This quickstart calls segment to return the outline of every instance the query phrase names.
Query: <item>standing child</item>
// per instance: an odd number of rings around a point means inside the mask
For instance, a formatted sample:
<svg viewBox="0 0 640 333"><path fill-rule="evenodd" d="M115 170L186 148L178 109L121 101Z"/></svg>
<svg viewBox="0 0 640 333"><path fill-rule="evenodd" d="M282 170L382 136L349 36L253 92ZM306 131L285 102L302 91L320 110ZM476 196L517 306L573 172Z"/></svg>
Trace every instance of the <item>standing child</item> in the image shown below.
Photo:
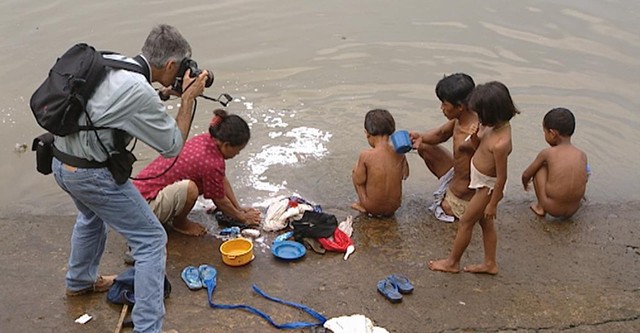
<svg viewBox="0 0 640 333"><path fill-rule="evenodd" d="M588 176L588 166L586 154L571 144L571 138L575 129L575 118L571 111L565 108L553 108L543 118L543 128L545 140L551 147L542 150L522 174L522 184L527 191L532 178L537 201L530 206L534 213L544 217L546 213L556 217L568 218L578 210L585 193Z"/></svg>
<svg viewBox="0 0 640 333"><path fill-rule="evenodd" d="M352 180L359 200L350 207L364 213L382 216L392 216L400 206L402 199L402 181L409 176L409 167L405 156L395 152L389 141L389 136L395 132L395 122L392 116L387 110L379 109L373 109L366 114L364 124L366 137L372 149L362 151L352 173Z"/></svg>
<svg viewBox="0 0 640 333"><path fill-rule="evenodd" d="M471 94L469 101L469 108L477 113L481 126L478 131L468 137L472 145L479 145L471 160L470 167L470 181L469 188L475 189L475 193L471 199L465 212L460 219L457 233L452 250L448 258L429 262L429 269L434 270L455 273L459 272L461 257L470 242L474 225L479 221L482 228L484 248L484 263L464 267L465 272L479 273L498 274L498 268L496 260L497 236L494 223L498 204L502 198L507 179L507 159L512 150L512 143L510 119L519 112L514 105L508 89L505 85L499 82L494 81L477 86Z"/></svg>

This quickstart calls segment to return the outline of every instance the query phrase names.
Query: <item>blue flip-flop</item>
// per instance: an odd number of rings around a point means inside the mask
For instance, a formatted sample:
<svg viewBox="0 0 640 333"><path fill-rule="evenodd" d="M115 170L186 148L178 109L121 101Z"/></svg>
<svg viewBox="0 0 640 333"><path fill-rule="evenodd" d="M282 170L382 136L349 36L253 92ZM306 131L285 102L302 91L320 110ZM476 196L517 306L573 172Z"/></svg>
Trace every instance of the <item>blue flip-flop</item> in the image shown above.
<svg viewBox="0 0 640 333"><path fill-rule="evenodd" d="M389 278L393 284L397 286L399 292L403 294L411 294L414 289L414 287L410 281L409 278L403 275L397 274L392 274L388 276L388 280Z"/></svg>
<svg viewBox="0 0 640 333"><path fill-rule="evenodd" d="M196 290L200 289L204 286L201 281L199 271L197 267L191 266L187 266L182 270L181 275L182 280L186 283L187 287L192 290Z"/></svg>
<svg viewBox="0 0 640 333"><path fill-rule="evenodd" d="M402 296L399 292L397 285L394 284L389 277L384 278L386 279L380 280L377 284L377 290L392 303L398 303L402 301Z"/></svg>
<svg viewBox="0 0 640 333"><path fill-rule="evenodd" d="M209 297L211 303L212 296L217 284L217 271L212 267L208 265L204 264L199 267L201 279L203 285L207 290Z"/></svg>
<svg viewBox="0 0 640 333"><path fill-rule="evenodd" d="M211 280L215 283L215 282L217 275L217 270L213 267L207 264L203 264L198 267L198 268L200 280L203 286L206 286L206 281Z"/></svg>

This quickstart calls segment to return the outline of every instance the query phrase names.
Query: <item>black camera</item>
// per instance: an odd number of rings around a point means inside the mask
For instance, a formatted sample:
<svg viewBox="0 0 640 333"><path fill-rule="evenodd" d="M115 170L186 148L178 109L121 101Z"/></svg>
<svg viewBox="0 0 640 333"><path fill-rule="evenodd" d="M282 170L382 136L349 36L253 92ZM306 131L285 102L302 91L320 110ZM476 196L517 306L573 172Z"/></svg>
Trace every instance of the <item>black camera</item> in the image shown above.
<svg viewBox="0 0 640 333"><path fill-rule="evenodd" d="M174 91L182 95L182 91L183 79L185 74L188 68L190 71L190 77L194 78L198 76L202 73L202 70L198 68L196 61L189 58L184 58L181 63L176 78L171 88ZM213 72L207 69L207 78L205 83L205 87L209 87L213 84L214 78Z"/></svg>

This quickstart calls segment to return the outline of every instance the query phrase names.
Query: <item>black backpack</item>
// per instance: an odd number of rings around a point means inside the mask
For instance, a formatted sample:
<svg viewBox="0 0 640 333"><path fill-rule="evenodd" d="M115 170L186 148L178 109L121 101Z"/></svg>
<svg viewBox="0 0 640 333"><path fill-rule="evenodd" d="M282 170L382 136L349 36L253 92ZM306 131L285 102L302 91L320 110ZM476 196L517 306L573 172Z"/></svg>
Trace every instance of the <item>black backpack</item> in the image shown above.
<svg viewBox="0 0 640 333"><path fill-rule="evenodd" d="M83 130L100 129L92 126L79 126L78 119L85 110L86 103L94 92L97 86L104 78L107 72L106 66L141 73L149 80L148 69L145 64L141 67L131 63L106 58L102 55L114 53L105 51L96 51L95 48L84 43L80 43L73 46L59 58L49 72L48 76L31 97L30 102L31 109L39 125L51 133L59 136L63 136Z"/></svg>

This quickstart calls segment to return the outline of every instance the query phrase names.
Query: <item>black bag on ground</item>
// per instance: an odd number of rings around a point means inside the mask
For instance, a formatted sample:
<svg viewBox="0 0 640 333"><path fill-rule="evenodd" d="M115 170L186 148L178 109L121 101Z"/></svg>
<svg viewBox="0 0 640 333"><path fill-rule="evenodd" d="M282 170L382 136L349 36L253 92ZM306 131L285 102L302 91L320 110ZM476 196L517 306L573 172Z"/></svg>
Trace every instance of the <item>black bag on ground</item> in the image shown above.
<svg viewBox="0 0 640 333"><path fill-rule="evenodd" d="M107 300L112 303L134 305L135 303L134 286L135 268L131 267L118 275L114 281L113 285L110 288L107 293ZM165 274L164 285L164 298L168 298L171 292L171 285Z"/></svg>
<svg viewBox="0 0 640 333"><path fill-rule="evenodd" d="M52 147L54 138L51 133L45 133L33 139L31 150L36 152L36 170L42 174L47 175L52 173L52 167L53 151Z"/></svg>
<svg viewBox="0 0 640 333"><path fill-rule="evenodd" d="M293 228L293 237L298 241L302 241L302 238L326 238L332 236L338 224L336 217L334 215L330 214L313 211L305 211L302 218L298 220L294 220L291 224Z"/></svg>

